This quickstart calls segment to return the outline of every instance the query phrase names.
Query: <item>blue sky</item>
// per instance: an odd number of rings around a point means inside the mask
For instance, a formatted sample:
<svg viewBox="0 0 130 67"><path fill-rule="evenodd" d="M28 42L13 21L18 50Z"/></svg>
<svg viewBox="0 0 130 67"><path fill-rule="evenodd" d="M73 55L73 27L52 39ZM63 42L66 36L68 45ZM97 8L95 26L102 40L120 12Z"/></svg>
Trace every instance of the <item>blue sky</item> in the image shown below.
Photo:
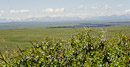
<svg viewBox="0 0 130 67"><path fill-rule="evenodd" d="M72 17L83 17L81 18L88 17L102 16L115 15L120 15L130 13L130 0L0 0L0 18L15 19L22 19L34 17L39 17L48 16L55 17L59 16Z"/></svg>

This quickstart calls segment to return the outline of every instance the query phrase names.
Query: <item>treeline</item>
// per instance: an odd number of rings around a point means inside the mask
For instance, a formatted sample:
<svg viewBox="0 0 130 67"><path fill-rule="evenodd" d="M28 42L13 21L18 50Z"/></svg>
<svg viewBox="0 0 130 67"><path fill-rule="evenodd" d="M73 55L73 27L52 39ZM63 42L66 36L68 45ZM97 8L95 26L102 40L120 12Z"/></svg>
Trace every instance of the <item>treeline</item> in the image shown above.
<svg viewBox="0 0 130 67"><path fill-rule="evenodd" d="M84 27L105 27L112 26L116 26L113 24L96 24L86 23L82 23L82 24L70 26L63 26L51 27L46 27L49 28L71 28ZM116 25L117 25L117 24L116 23ZM119 25L119 24L118 23L118 25Z"/></svg>

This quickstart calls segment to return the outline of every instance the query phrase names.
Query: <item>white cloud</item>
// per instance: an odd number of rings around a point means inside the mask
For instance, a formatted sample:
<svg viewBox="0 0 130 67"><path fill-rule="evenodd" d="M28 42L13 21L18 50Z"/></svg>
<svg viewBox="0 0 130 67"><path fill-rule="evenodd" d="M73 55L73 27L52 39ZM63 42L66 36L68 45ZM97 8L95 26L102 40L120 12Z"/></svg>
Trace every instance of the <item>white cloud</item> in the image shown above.
<svg viewBox="0 0 130 67"><path fill-rule="evenodd" d="M86 7L83 5L81 5L76 8L81 9L82 9Z"/></svg>
<svg viewBox="0 0 130 67"><path fill-rule="evenodd" d="M119 15L117 16L122 15L125 13L119 12L115 12L114 15Z"/></svg>
<svg viewBox="0 0 130 67"><path fill-rule="evenodd" d="M106 5L102 8L106 10L111 9L111 7L107 5Z"/></svg>
<svg viewBox="0 0 130 67"><path fill-rule="evenodd" d="M57 12L57 13L60 12L64 12L64 8L58 8L56 9L48 8L41 11L48 13Z"/></svg>
<svg viewBox="0 0 130 67"><path fill-rule="evenodd" d="M0 9L0 13L5 13L7 11L1 10Z"/></svg>
<svg viewBox="0 0 130 67"><path fill-rule="evenodd" d="M107 5L101 6L103 7L93 6L89 6L87 7L83 5L79 5L76 9L82 9L95 10L106 10L111 9L111 7Z"/></svg>
<svg viewBox="0 0 130 67"><path fill-rule="evenodd" d="M95 10L100 8L94 6L93 7L89 7L90 9L94 9Z"/></svg>
<svg viewBox="0 0 130 67"><path fill-rule="evenodd" d="M22 9L24 10L10 10L10 13L26 13L30 12L30 10L26 10Z"/></svg>
<svg viewBox="0 0 130 67"><path fill-rule="evenodd" d="M93 6L86 7L83 5L81 5L76 8L78 9L82 9L95 10L106 10L111 9L111 7L107 5L105 5L101 7Z"/></svg>
<svg viewBox="0 0 130 67"><path fill-rule="evenodd" d="M61 9L55 9L55 12L64 12L64 8L59 8Z"/></svg>
<svg viewBox="0 0 130 67"><path fill-rule="evenodd" d="M41 11L49 13L54 12L54 9L50 8L48 8Z"/></svg>
<svg viewBox="0 0 130 67"><path fill-rule="evenodd" d="M35 16L32 15L28 15L27 18L31 18Z"/></svg>
<svg viewBox="0 0 130 67"><path fill-rule="evenodd" d="M128 10L125 10L126 13L130 13L130 9L126 9Z"/></svg>

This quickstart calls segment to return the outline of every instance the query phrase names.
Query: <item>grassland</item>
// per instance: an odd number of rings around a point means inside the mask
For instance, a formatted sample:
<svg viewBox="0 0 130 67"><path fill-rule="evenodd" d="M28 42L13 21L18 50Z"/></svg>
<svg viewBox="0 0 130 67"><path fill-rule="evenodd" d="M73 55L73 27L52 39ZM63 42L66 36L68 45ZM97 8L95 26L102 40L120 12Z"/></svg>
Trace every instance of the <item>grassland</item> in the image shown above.
<svg viewBox="0 0 130 67"><path fill-rule="evenodd" d="M76 33L76 30L82 30L85 28L31 28L29 29L1 29L0 32L0 49L3 50L7 47L9 48L7 49L17 49L17 45L18 45L22 48L26 48L25 49L31 46L30 41L37 40L42 40L45 36L57 38L61 38L66 40L69 39L69 38L71 35ZM103 27L94 27L90 28L94 31L94 34L96 34L103 30L104 31L106 31L105 35L108 37L109 37L113 36L115 32L122 31L123 31L128 35L130 35L130 27L129 25L127 26L119 26Z"/></svg>
<svg viewBox="0 0 130 67"><path fill-rule="evenodd" d="M58 29L54 29L48 28L49 29L45 28L37 28L33 29L12 29L8 30L10 29L4 30L0 30L0 49L2 49L3 50L6 44L9 48L9 49L13 49L17 47L16 45L18 45L22 48L25 48L30 47L30 42L28 41L37 40L41 40L45 37L43 36L52 36L53 38L53 36L57 38L61 38L60 37L65 39L69 38L70 35L76 32L74 29L70 28L62 29L63 28Z"/></svg>

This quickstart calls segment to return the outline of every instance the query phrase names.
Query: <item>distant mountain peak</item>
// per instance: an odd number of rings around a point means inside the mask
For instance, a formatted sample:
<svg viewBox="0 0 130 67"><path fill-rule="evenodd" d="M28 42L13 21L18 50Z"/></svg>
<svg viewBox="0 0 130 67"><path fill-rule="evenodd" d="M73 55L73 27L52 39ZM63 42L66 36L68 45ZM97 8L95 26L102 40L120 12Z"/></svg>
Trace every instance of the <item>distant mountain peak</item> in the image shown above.
<svg viewBox="0 0 130 67"><path fill-rule="evenodd" d="M118 15L114 15L104 16L100 16L88 18L74 17L65 17L61 16L53 17L54 16L50 17L52 16L37 17L32 17L20 20L14 20L2 18L0 18L0 22L35 22L35 21L39 22L43 22L46 21L44 22L49 21L53 21L51 22L56 21L75 21L88 20L130 20L130 13L126 13L128 14Z"/></svg>

